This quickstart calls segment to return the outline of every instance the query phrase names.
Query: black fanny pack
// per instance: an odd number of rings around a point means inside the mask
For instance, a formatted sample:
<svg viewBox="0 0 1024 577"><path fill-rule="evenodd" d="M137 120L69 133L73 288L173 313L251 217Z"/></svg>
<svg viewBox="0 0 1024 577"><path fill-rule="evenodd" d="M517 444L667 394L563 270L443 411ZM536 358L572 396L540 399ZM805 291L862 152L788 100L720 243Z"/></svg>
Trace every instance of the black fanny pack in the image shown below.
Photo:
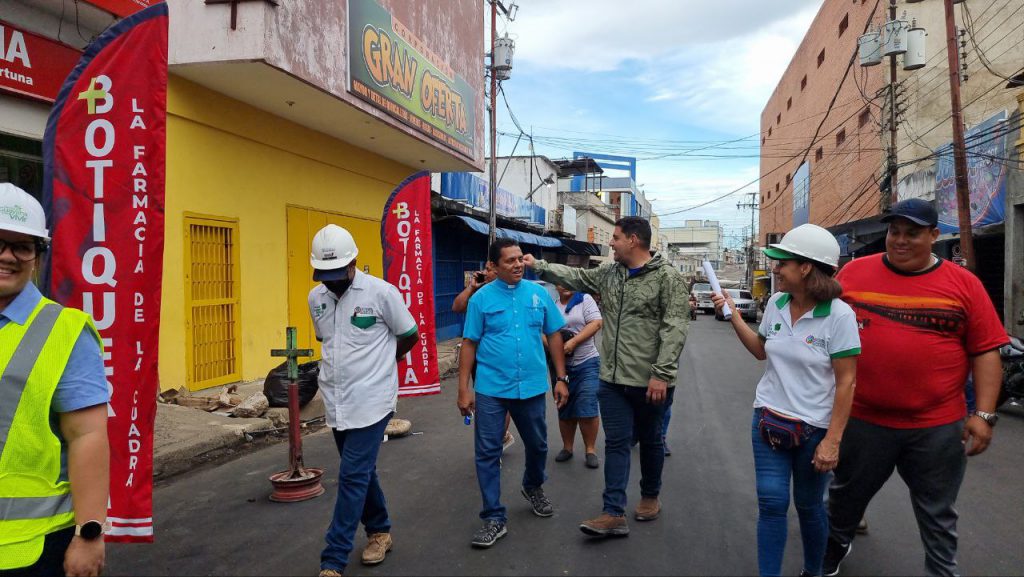
<svg viewBox="0 0 1024 577"><path fill-rule="evenodd" d="M775 450L788 450L799 446L809 430L809 425L798 419L791 418L771 410L766 407L760 408L759 431L763 439Z"/></svg>
<svg viewBox="0 0 1024 577"><path fill-rule="evenodd" d="M575 337L577 333L575 333L567 329L561 329L560 332L564 343ZM565 355L565 358L568 359L572 357L572 353Z"/></svg>

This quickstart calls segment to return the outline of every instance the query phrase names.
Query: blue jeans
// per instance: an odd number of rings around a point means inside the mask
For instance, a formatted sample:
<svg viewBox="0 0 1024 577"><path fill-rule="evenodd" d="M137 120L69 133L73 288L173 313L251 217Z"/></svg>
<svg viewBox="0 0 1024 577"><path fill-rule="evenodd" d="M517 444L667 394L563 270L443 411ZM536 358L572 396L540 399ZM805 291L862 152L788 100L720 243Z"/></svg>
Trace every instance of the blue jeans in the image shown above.
<svg viewBox="0 0 1024 577"><path fill-rule="evenodd" d="M968 415L973 414L976 409L976 395L973 378L973 372L970 372L965 383L965 398Z"/></svg>
<svg viewBox="0 0 1024 577"><path fill-rule="evenodd" d="M506 509L500 502L501 458L506 414L510 414L525 448L525 469L522 482L524 488L531 490L542 486L546 478L545 469L547 454L546 395L542 394L526 399L507 399L476 393L476 407L474 432L476 469L482 500L481 519L507 521Z"/></svg>
<svg viewBox="0 0 1024 577"><path fill-rule="evenodd" d="M321 569L344 570L348 563L348 557L353 548L353 542L358 525L361 520L368 535L375 533L389 533L391 527L385 499L376 471L376 462L386 427L392 415L390 413L377 423L363 428L340 431L333 430L334 438L341 459L338 486L338 495L331 524L326 535L326 546L321 555Z"/></svg>
<svg viewBox="0 0 1024 577"><path fill-rule="evenodd" d="M660 493L662 471L665 459L662 432L662 422L665 411L672 404L675 387L668 387L665 402L659 405L648 403L646 399L647 388L614 384L602 381L598 394L603 428L605 435L605 489L603 495L603 511L614 516L623 516L627 502L626 492L630 471L630 444L635 429L640 444L641 492L642 497L657 497Z"/></svg>
<svg viewBox="0 0 1024 577"><path fill-rule="evenodd" d="M827 431L823 429L809 426L799 446L789 450L775 450L762 438L758 429L760 410L755 408L752 425L752 438L759 511L757 534L759 574L763 576L780 575L787 536L787 518L790 500L790 482L792 478L792 494L798 515L803 546L804 570L813 575L820 575L828 534L828 521L823 499L829 478L829 474L816 472L812 463L815 450Z"/></svg>

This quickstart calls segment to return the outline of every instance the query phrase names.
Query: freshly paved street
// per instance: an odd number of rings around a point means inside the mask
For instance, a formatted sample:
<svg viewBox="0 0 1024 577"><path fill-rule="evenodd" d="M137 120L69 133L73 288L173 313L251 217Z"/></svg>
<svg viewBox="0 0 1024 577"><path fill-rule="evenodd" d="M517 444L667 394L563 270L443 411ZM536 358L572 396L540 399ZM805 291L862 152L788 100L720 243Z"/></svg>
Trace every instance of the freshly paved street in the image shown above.
<svg viewBox="0 0 1024 577"><path fill-rule="evenodd" d="M377 466L389 501L395 545L384 564L368 569L357 562L366 537L360 532L347 575L603 575L750 574L756 572L755 524L757 513L749 430L753 390L762 368L739 344L727 324L702 315L693 325L684 356L668 440L675 454L665 462L662 518L646 524L630 520L630 537L604 541L587 539L576 527L580 521L601 513L602 471L585 469L579 444L576 457L565 464L552 461L560 446L554 409L549 409L549 482L544 486L557 511L551 519L534 517L518 491L523 462L522 443L512 446L504 459L503 500L509 508L509 534L490 550L473 550L468 543L478 524L480 499L474 472L471 428L464 426L455 406L455 380L446 381L441 396L400 400L398 416L411 420L416 434L384 444ZM299 504L270 503L268 475L286 467L288 447L282 444L169 480L155 490L156 544L108 546L108 575L317 575L324 533L334 505L338 459L328 431L305 437L306 465L325 467L325 496ZM964 574L1020 574L1024 566L1024 480L1024 411L1004 410L991 450L971 460L958 506L960 513L961 567ZM858 537L843 574L908 575L923 572L923 553L904 484L895 476L867 511L870 534ZM802 567L796 515L791 509L791 534L783 573L795 576ZM634 452L629 509L639 500L638 468Z"/></svg>

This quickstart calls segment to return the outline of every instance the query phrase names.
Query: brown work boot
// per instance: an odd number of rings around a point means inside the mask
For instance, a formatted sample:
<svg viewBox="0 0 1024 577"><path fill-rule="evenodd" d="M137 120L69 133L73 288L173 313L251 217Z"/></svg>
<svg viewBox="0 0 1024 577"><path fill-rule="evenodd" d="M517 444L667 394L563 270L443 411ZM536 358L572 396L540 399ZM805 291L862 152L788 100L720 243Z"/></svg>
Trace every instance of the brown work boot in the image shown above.
<svg viewBox="0 0 1024 577"><path fill-rule="evenodd" d="M623 516L613 516L607 513L602 513L599 517L582 522L579 527L582 532L588 535L595 536L627 536L629 532L628 524Z"/></svg>
<svg viewBox="0 0 1024 577"><path fill-rule="evenodd" d="M342 572L334 569L321 569L319 573L319 577L343 577Z"/></svg>
<svg viewBox="0 0 1024 577"><path fill-rule="evenodd" d="M660 514L660 503L658 497L643 497L635 510L635 519L638 521L651 521L657 519Z"/></svg>
<svg viewBox="0 0 1024 577"><path fill-rule="evenodd" d="M375 565L381 563L385 558L387 553L392 549L393 543L390 533L376 533L369 535L367 547L363 550L361 560L364 565Z"/></svg>

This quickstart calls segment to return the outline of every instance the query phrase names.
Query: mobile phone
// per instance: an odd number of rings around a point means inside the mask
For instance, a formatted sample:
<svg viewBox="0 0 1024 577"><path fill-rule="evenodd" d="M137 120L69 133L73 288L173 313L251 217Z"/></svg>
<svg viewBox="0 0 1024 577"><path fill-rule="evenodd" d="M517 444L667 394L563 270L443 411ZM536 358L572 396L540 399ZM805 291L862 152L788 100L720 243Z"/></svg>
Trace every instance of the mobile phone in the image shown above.
<svg viewBox="0 0 1024 577"><path fill-rule="evenodd" d="M486 279L486 275L482 272L478 272L480 271L474 273L474 278L476 283L481 283L485 282Z"/></svg>

